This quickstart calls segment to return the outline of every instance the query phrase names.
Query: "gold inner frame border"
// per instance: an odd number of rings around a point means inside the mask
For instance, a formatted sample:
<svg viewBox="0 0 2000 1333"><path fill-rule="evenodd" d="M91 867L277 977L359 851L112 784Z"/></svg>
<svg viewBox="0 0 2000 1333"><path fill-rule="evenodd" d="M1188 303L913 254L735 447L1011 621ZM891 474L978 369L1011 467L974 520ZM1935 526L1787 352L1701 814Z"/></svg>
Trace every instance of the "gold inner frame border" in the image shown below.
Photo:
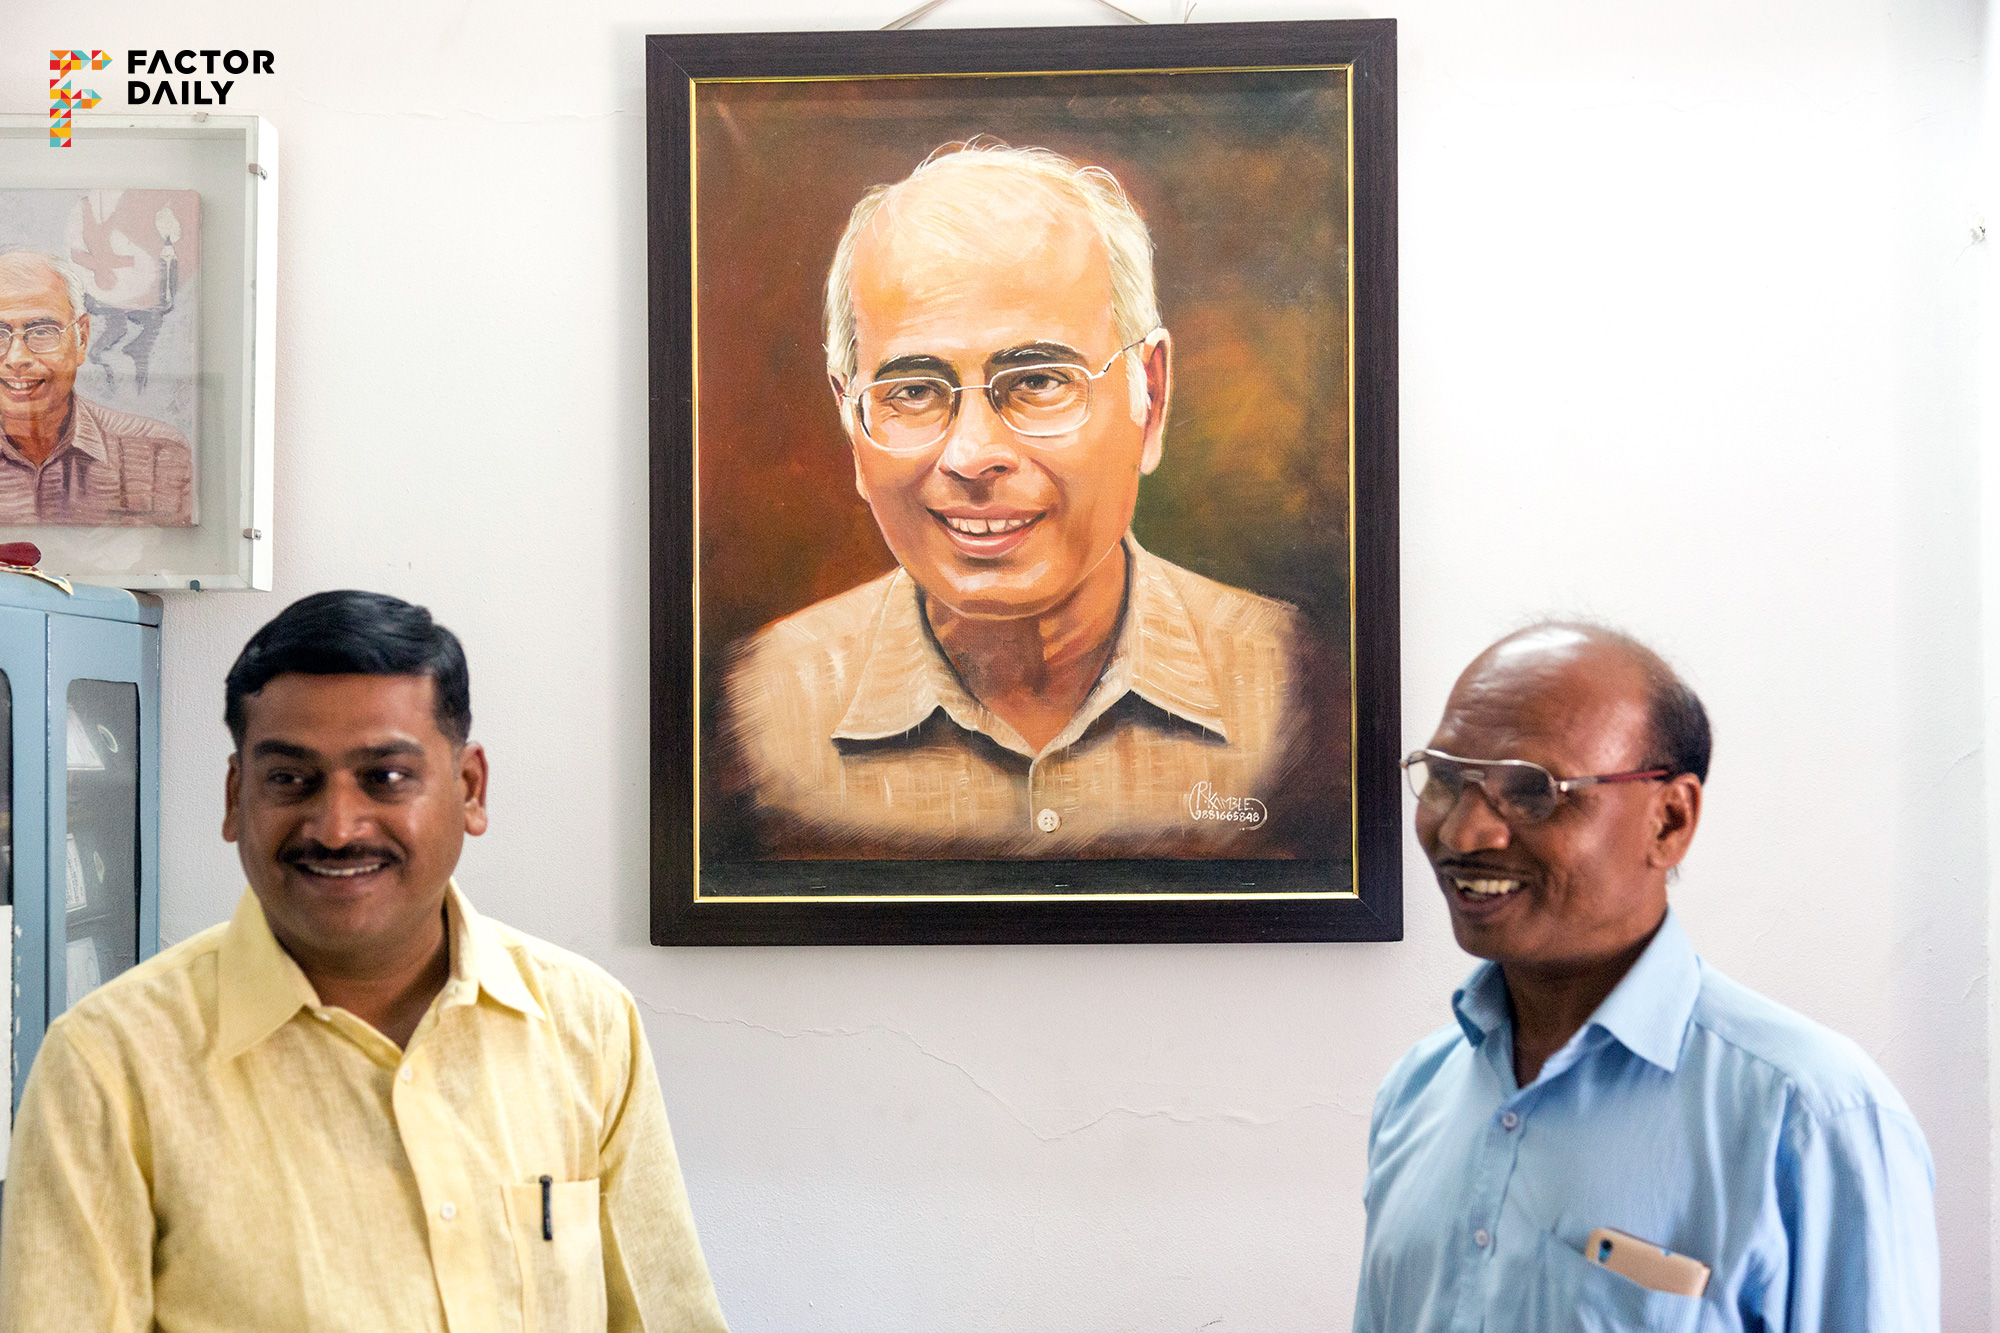
<svg viewBox="0 0 2000 1333"><path fill-rule="evenodd" d="M1344 73L1347 272L1347 580L1351 847L1359 847L1358 758L1354 740L1359 730L1356 682L1356 524L1355 489L1358 434L1356 352L1356 277L1354 253L1354 64L1348 63L1101 69L690 78L688 91L689 161L688 199L691 410L690 435L692 658L692 734L693 904L882 903L1272 901L1359 900L1359 858L1350 858L1348 886L1344 890L1276 892L1003 893L840 895L744 895L703 893L701 875L701 714L700 415L699 258L697 101L700 88L717 85L1130 75L1238 74L1340 71Z"/></svg>

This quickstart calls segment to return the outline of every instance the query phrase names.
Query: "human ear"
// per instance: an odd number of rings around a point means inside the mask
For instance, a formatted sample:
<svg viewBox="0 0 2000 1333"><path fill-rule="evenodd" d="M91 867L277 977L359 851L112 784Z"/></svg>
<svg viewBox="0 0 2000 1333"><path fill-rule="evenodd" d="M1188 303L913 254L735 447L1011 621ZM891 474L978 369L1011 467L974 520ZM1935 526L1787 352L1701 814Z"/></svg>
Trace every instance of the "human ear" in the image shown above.
<svg viewBox="0 0 2000 1333"><path fill-rule="evenodd" d="M237 842L240 830L240 795L241 773L238 756L232 753L227 760L225 783L225 813L222 829L222 836L226 842Z"/></svg>
<svg viewBox="0 0 2000 1333"><path fill-rule="evenodd" d="M1648 864L1658 869L1670 869L1678 865L1687 853L1700 818L1703 789L1701 781L1692 774L1682 773L1665 782L1656 794L1653 806L1652 842L1649 848Z"/></svg>
<svg viewBox="0 0 2000 1333"><path fill-rule="evenodd" d="M868 501L868 494L861 466L858 433L859 428L853 405L846 396L844 382L840 377L829 375L829 383L835 398L844 433L847 435L855 470L855 489L864 501Z"/></svg>
<svg viewBox="0 0 2000 1333"><path fill-rule="evenodd" d="M458 758L458 777L462 787L465 827L467 835L478 836L484 833L489 826L486 802L489 774L488 760L482 746L476 743L467 743L461 748Z"/></svg>
<svg viewBox="0 0 2000 1333"><path fill-rule="evenodd" d="M1140 468L1141 475L1150 475L1157 467L1161 459L1171 391L1171 335L1163 326L1150 334L1142 349L1142 362L1148 403L1143 425L1144 439Z"/></svg>

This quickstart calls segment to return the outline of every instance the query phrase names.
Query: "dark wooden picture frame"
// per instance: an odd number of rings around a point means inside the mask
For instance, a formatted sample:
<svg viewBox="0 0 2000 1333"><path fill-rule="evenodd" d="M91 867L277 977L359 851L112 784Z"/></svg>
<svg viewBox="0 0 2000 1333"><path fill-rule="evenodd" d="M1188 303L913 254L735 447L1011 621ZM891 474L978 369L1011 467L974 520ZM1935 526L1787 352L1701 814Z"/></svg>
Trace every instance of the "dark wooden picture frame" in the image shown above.
<svg viewBox="0 0 2000 1333"><path fill-rule="evenodd" d="M981 943L1396 940L1402 933L1397 487L1396 49L1394 20L1129 27L649 36L647 54L651 559L651 940L656 944ZM1282 578L1331 589L1325 623L1339 626L1345 699L1334 705L1346 741L1338 825L1348 855L1224 860L1192 857L928 859L847 854L749 856L721 836L703 746L714 748L717 671L721 592L745 605L733 614L774 619L753 574L705 575L731 504L783 504L757 494L801 486L798 476L756 476L725 495L710 478L720 430L698 416L705 342L734 336L734 360L711 364L755 376L822 352L810 323L751 366L741 361L745 338L705 313L698 281L718 249L744 244L745 216L703 176L704 132L744 137L727 98L786 97L785 86L852 84L832 92L882 125L923 81L959 78L968 95L990 96L997 80L1097 80L1099 116L1115 116L1157 156L1194 139L1159 112L1199 75L1221 76L1238 99L1317 77L1338 88L1346 123L1324 154L1342 191L1338 201L1238 182L1226 208L1284 214L1338 254L1345 329L1310 346L1340 355L1339 454L1307 425L1287 447L1342 475L1345 515L1294 520L1333 525L1344 561L1303 560L1290 548L1268 558L1292 563ZM744 272L794 305L817 298L827 261L763 238ZM825 486L826 459L804 454L838 429L822 377L815 393L788 396L800 437L759 447L798 450ZM1251 363L1276 358L1260 325L1231 332ZM761 310L760 299L732 292L724 313ZM1186 507L1155 525L1200 530ZM1238 568L1199 571L1254 587ZM818 119L794 109L791 122L817 134ZM1220 157L1179 180L1209 180ZM1280 124L1291 112L1273 105L1262 119ZM806 594L772 604L788 615ZM1176 315L1164 287L1162 323ZM1258 591L1291 597L1291 583ZM827 575L807 599L827 596Z"/></svg>

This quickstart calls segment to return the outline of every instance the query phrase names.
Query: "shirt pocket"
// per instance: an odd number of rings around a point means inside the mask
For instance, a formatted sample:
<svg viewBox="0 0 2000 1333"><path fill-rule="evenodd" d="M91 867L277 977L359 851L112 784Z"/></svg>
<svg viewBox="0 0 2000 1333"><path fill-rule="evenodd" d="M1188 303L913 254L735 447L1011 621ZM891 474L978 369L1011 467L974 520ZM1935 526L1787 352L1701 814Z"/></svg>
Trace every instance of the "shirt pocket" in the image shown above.
<svg viewBox="0 0 2000 1333"><path fill-rule="evenodd" d="M1653 1291L1622 1275L1592 1263L1551 1232L1538 1232L1534 1298L1542 1309L1524 1325L1552 1333L1694 1333L1701 1326L1703 1298Z"/></svg>
<svg viewBox="0 0 2000 1333"><path fill-rule="evenodd" d="M537 1181L505 1187L506 1209L521 1275L523 1326L526 1333L602 1333L608 1322L597 1179L550 1184L545 1228L543 1185Z"/></svg>

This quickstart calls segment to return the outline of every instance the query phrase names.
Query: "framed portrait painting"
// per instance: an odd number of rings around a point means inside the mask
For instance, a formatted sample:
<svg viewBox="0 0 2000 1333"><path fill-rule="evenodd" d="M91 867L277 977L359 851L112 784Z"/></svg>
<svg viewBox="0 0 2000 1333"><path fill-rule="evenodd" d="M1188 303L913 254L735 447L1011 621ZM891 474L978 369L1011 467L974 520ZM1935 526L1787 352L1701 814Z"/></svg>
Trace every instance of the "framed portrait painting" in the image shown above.
<svg viewBox="0 0 2000 1333"><path fill-rule="evenodd" d="M1396 517L1395 28L1383 21L648 38L651 509L652 937L656 944L1400 939Z"/></svg>
<svg viewBox="0 0 2000 1333"><path fill-rule="evenodd" d="M67 142L53 146L47 117L0 115L0 338L0 541L31 541L42 551L42 569L87 582L144 589L271 587L271 479L277 139L258 116L74 114Z"/></svg>

